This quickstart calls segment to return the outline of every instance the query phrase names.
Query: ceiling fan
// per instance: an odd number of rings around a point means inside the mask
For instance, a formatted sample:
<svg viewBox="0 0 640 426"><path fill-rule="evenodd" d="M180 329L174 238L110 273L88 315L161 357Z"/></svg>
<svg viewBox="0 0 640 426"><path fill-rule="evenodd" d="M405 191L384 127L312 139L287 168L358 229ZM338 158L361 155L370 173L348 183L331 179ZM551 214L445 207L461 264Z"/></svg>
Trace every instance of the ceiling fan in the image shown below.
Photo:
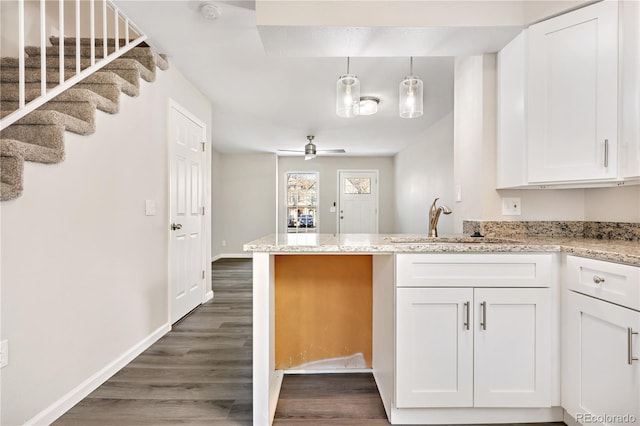
<svg viewBox="0 0 640 426"><path fill-rule="evenodd" d="M318 150L315 144L313 143L314 137L313 135L308 135L307 138L308 142L305 146L304 151L300 150L279 149L278 151L283 152L297 152L301 153L304 152L305 156L305 160L309 160L315 158L317 153L334 153L341 154L347 152L343 149L338 149Z"/></svg>

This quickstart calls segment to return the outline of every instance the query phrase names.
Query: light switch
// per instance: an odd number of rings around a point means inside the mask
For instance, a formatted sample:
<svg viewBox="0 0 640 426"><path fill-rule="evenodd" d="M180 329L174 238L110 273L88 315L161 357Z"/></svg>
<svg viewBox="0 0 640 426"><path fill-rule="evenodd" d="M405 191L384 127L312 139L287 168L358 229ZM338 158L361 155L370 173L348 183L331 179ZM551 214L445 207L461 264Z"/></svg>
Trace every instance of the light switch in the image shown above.
<svg viewBox="0 0 640 426"><path fill-rule="evenodd" d="M155 216L156 214L156 205L155 200L146 200L145 203L145 212L146 216Z"/></svg>

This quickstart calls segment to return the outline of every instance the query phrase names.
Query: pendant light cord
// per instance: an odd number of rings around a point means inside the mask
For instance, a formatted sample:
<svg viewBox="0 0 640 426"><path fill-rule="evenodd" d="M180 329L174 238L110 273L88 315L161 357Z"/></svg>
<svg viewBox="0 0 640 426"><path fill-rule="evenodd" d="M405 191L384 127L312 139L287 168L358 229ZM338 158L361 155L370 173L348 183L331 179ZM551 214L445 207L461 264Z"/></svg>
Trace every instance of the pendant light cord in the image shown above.
<svg viewBox="0 0 640 426"><path fill-rule="evenodd" d="M347 74L349 74L350 66L350 57L347 57Z"/></svg>
<svg viewBox="0 0 640 426"><path fill-rule="evenodd" d="M411 55L410 60L410 74L411 76L415 75L413 73L413 58Z"/></svg>

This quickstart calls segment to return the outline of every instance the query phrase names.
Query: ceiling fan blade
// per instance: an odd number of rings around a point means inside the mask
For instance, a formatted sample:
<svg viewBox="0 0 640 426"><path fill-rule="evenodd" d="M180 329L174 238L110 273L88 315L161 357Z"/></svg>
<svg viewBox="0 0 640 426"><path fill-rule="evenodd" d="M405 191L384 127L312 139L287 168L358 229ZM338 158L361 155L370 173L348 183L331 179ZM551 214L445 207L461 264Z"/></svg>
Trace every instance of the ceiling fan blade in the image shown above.
<svg viewBox="0 0 640 426"><path fill-rule="evenodd" d="M347 152L343 149L331 149L323 150L325 149L320 149L316 151L318 152L325 153L345 153Z"/></svg>
<svg viewBox="0 0 640 426"><path fill-rule="evenodd" d="M291 152L300 153L304 153L304 150L299 150L283 149L279 149L276 151L283 152Z"/></svg>

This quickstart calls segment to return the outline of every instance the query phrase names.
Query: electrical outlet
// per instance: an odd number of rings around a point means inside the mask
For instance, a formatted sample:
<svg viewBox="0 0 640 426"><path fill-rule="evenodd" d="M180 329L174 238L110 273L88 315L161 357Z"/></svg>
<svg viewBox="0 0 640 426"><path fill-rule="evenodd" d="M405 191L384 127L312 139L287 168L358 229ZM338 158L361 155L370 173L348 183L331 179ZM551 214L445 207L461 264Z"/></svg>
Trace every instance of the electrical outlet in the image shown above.
<svg viewBox="0 0 640 426"><path fill-rule="evenodd" d="M222 240L222 246L225 247L226 247L227 243L226 240Z"/></svg>
<svg viewBox="0 0 640 426"><path fill-rule="evenodd" d="M4 340L0 342L0 368L3 368L8 365L9 361L9 355L8 340Z"/></svg>
<svg viewBox="0 0 640 426"><path fill-rule="evenodd" d="M521 215L521 198L502 198L502 214L504 215L517 216Z"/></svg>

